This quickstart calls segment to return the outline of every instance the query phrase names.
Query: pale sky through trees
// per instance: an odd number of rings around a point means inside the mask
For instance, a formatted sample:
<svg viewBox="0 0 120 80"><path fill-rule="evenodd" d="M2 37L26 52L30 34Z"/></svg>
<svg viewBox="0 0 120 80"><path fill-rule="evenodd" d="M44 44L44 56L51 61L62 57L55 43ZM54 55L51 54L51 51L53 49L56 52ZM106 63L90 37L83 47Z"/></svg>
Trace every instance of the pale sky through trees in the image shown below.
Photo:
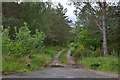
<svg viewBox="0 0 120 80"><path fill-rule="evenodd" d="M66 16L68 16L69 20L72 20L74 24L76 20L76 17L73 12L75 9L75 7L73 5L71 6L67 4L69 0L50 0L51 3L52 1L54 4L55 5L59 3L61 3L63 5L64 9L67 8L67 11ZM18 3L25 2L27 1L25 0L19 0ZM43 2L48 2L49 0L43 0ZM33 0L36 1L37 3L37 0ZM39 1L38 0L38 2L39 2Z"/></svg>
<svg viewBox="0 0 120 80"><path fill-rule="evenodd" d="M51 0L54 4L59 2L64 6L62 7L67 8L68 12L67 10L66 16L68 16L69 20L72 20L74 24L77 19L76 18L76 17L73 12L76 8L75 9L74 5L68 5L68 4L70 0ZM118 0L106 0L106 2L114 3L115 1L115 3L120 1ZM72 0L75 1L81 1L81 2L85 0ZM90 1L94 2L94 0L92 0ZM49 0L45 0L43 1L47 1ZM101 0L99 1L103 1L105 0ZM95 4L94 3L94 5L95 5Z"/></svg>
<svg viewBox="0 0 120 80"><path fill-rule="evenodd" d="M76 18L76 17L73 12L76 8L75 9L74 5L68 5L68 4L70 0L51 0L51 1L56 3L59 2L63 5L64 8L67 8L68 12L67 10L66 16L68 16L70 20L74 21L73 22L74 24L77 19ZM119 2L119 0L106 0L106 2L115 3ZM81 1L82 2L87 0L72 0L75 1ZM97 0L88 0L93 2ZM101 0L99 1L103 1L105 0ZM47 1L49 0L45 0ZM95 5L95 4L94 3L94 5Z"/></svg>
<svg viewBox="0 0 120 80"><path fill-rule="evenodd" d="M76 17L73 12L76 8L75 9L74 5L68 5L68 4L70 0L43 0L43 2L45 2L50 1L54 3L55 6L56 4L61 3L63 5L64 9L67 8L67 11L66 16L68 16L69 20L72 20L74 24L76 20L77 21ZM114 3L115 2L119 2L119 0L106 0L106 2L109 2ZM72 0L75 1L85 1L83 0ZM25 0L20 0L20 2L24 1ZM94 2L94 0L90 0L93 2ZM103 1L105 0L101 0L99 1ZM36 1L37 0L35 0L35 1Z"/></svg>
<svg viewBox="0 0 120 80"><path fill-rule="evenodd" d="M68 0L52 0L53 3L58 3L59 2L63 5L64 9L67 8L67 11L66 16L68 16L69 20L72 20L74 24L76 20L76 17L73 12L75 9L74 5L70 5L66 4L70 1Z"/></svg>

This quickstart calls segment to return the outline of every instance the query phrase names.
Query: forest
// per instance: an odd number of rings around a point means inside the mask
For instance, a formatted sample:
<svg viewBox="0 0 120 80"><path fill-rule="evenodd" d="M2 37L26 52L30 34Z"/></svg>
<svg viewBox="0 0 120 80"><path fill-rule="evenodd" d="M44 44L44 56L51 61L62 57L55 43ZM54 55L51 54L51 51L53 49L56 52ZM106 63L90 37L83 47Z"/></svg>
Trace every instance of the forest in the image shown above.
<svg viewBox="0 0 120 80"><path fill-rule="evenodd" d="M2 33L2 70L3 68L2 74L6 75L10 73L23 72L27 72L46 68L52 61L57 52L63 49L67 49L61 53L59 57L59 61L63 64L67 64L67 59L66 54L68 50L71 50L71 56L73 60L77 63L82 65L89 69L106 72L111 72L117 74L118 72L118 67L119 47L118 43L119 39L118 32L119 34L119 8L120 2L114 3L113 4L104 2L98 2L94 3L86 2L71 2L70 7L71 5L75 6L74 15L76 15L77 19L75 23L75 27L71 27L68 23L74 23L69 18L69 17L65 15L67 11L67 8L64 8L62 4L58 3L59 4L55 5L51 2L21 2L20 4L13 2L3 2L2 5L2 27L1 25Z"/></svg>

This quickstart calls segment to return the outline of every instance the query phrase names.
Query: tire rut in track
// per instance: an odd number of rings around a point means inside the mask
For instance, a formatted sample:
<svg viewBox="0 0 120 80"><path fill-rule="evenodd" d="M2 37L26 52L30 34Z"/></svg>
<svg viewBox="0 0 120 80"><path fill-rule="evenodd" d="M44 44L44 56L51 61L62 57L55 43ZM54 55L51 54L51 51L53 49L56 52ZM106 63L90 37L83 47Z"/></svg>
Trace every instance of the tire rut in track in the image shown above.
<svg viewBox="0 0 120 80"><path fill-rule="evenodd" d="M59 59L58 59L60 54L66 49L62 49L62 50L58 52L54 58L52 63L49 65L52 67L64 67L64 65L62 64L60 64Z"/></svg>
<svg viewBox="0 0 120 80"><path fill-rule="evenodd" d="M81 66L73 61L70 54L71 54L71 50L68 50L67 55L67 63L68 63L67 67L76 68L83 68L85 67Z"/></svg>

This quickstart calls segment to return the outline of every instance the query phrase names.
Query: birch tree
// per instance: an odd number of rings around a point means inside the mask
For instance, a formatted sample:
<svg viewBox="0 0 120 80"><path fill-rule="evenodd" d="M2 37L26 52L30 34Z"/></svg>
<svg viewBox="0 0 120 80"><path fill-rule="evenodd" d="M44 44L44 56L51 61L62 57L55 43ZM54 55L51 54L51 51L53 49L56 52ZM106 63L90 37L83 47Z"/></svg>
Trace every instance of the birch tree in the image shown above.
<svg viewBox="0 0 120 80"><path fill-rule="evenodd" d="M96 24L99 28L103 34L103 43L104 55L108 54L107 44L106 31L106 16L105 18L106 14L106 0L103 1L105 2L97 2L98 6L99 6L99 10L95 9L91 4L94 4L90 2L82 2L84 3L76 2L78 3L74 2L74 4L78 10L79 8L80 10L80 6L84 4L85 5L87 5L87 7L92 15L94 15L94 17L93 18ZM78 6L76 6L76 5L77 5Z"/></svg>

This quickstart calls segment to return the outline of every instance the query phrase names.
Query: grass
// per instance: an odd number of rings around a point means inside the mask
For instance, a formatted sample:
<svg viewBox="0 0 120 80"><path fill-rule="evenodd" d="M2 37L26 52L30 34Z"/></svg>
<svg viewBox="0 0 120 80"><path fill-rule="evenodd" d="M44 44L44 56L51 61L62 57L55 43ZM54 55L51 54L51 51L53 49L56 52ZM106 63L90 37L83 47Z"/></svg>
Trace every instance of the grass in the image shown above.
<svg viewBox="0 0 120 80"><path fill-rule="evenodd" d="M50 47L46 47L39 53L32 54L30 57L30 61L31 65L30 67L26 66L26 56L24 57L18 58L12 57L8 57L5 61L4 58L5 55L3 55L2 66L3 74L6 74L20 72L27 72L35 70L42 69L50 64L53 59L53 58L57 53L59 51L65 47L61 47L57 46L58 47L54 46L55 47L52 46Z"/></svg>
<svg viewBox="0 0 120 80"><path fill-rule="evenodd" d="M118 71L118 58L111 56L107 56L109 57L95 57L87 58L80 60L82 59L78 59L78 62L83 65L90 69L93 69L98 71L109 72L116 73L117 75Z"/></svg>
<svg viewBox="0 0 120 80"><path fill-rule="evenodd" d="M25 57L23 58L15 58L11 57L6 60L3 60L2 64L2 68L4 72L4 74L12 73L19 72L26 72L34 70L43 69L44 67L45 66L49 64L51 62L52 58L52 57L47 54L35 54L34 57L33 56L30 60L31 66L29 67L26 66L26 58Z"/></svg>
<svg viewBox="0 0 120 80"><path fill-rule="evenodd" d="M59 59L60 63L65 64L67 64L67 50L64 51L60 54Z"/></svg>

